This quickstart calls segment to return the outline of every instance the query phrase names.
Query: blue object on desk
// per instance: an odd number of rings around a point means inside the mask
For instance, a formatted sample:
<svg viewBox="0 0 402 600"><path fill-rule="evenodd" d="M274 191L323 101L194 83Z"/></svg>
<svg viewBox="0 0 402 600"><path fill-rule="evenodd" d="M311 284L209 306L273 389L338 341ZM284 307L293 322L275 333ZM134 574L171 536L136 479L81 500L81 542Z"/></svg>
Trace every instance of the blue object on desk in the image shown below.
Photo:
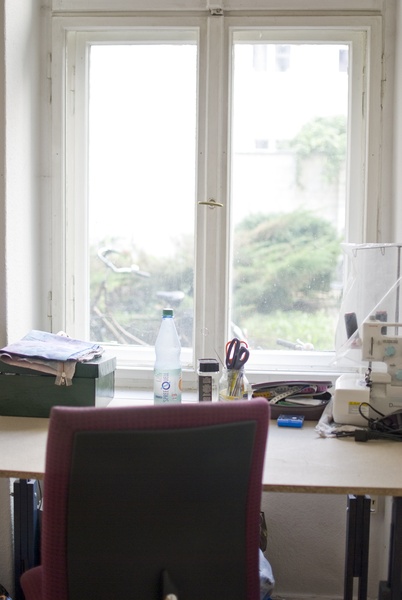
<svg viewBox="0 0 402 600"><path fill-rule="evenodd" d="M303 425L304 420L304 416L300 415L279 415L277 419L277 422L278 426L282 427L286 427L301 428Z"/></svg>

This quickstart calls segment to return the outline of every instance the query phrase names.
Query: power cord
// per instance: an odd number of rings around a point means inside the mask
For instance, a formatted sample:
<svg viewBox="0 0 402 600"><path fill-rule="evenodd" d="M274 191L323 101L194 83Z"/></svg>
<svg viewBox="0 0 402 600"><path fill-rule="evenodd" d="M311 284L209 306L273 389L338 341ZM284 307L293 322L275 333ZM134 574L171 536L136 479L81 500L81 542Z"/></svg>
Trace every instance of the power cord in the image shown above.
<svg viewBox="0 0 402 600"><path fill-rule="evenodd" d="M381 439L402 442L402 436L394 435L393 434L377 432L364 429L358 429L352 432L338 432L334 435L338 438L352 437L357 442L366 442L370 440L377 440Z"/></svg>
<svg viewBox="0 0 402 600"><path fill-rule="evenodd" d="M351 432L337 432L336 437L340 438L349 437L353 437L356 442L366 442L370 440L383 439L395 441L402 441L402 410L398 410L386 416L379 411L367 402L364 402L359 405L359 414L368 422L368 429L357 429ZM363 412L362 407L367 407L379 416L378 418L367 417Z"/></svg>

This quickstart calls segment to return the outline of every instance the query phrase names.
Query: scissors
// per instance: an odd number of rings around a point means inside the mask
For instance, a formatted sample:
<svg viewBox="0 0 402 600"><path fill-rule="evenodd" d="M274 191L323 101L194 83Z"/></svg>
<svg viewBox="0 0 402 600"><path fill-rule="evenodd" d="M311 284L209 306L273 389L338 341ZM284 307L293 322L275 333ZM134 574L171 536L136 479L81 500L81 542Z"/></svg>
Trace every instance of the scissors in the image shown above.
<svg viewBox="0 0 402 600"><path fill-rule="evenodd" d="M227 369L240 370L248 360L250 354L246 342L241 341L237 338L235 338L226 344L226 365Z"/></svg>

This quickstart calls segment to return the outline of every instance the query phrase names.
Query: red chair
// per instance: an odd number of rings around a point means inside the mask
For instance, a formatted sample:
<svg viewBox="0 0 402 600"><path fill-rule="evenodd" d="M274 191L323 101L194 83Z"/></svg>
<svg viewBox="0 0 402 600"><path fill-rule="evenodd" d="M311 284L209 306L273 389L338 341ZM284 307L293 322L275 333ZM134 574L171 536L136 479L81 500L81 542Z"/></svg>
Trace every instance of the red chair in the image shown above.
<svg viewBox="0 0 402 600"><path fill-rule="evenodd" d="M53 408L50 421L44 487L41 565L22 574L21 583L26 600L161 600L169 591L181 600L259 600L259 523L263 467L269 418L269 405L263 398L237 402L112 408Z"/></svg>

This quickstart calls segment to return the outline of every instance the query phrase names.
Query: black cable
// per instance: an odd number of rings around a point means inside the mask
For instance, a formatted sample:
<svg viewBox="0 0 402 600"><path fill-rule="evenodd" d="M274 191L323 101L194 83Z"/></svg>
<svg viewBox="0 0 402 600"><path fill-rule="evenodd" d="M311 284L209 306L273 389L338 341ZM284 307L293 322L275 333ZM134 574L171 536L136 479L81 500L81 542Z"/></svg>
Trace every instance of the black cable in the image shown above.
<svg viewBox="0 0 402 600"><path fill-rule="evenodd" d="M367 428L361 429L357 429L353 431L341 431L334 434L338 438L352 437L357 442L366 442L370 440L376 440L380 439L396 441L402 441L402 427L400 426L402 422L402 416L395 416L395 413L385 415L378 410L368 402L362 402L358 408L359 413L367 422ZM370 411L375 413L380 416L376 418L369 417L361 411L364 406L368 407ZM397 413L401 413L401 411L396 411Z"/></svg>
<svg viewBox="0 0 402 600"><path fill-rule="evenodd" d="M394 435L390 433L386 433L375 431L371 431L367 429L358 429L351 432L338 432L335 434L337 438L341 438L352 437L357 442L366 442L370 440L380 440L382 439L394 441L398 441L402 442L402 436Z"/></svg>
<svg viewBox="0 0 402 600"><path fill-rule="evenodd" d="M362 402L359 406L358 410L360 415L368 422L368 426L371 430L383 433L388 433L393 436L397 437L402 435L402 428L400 427L396 428L395 425L392 425L392 413L388 415L385 415L379 411L373 406L367 402ZM381 416L375 419L366 416L362 411L362 406L367 406L370 410L376 413ZM390 424L386 423L389 419Z"/></svg>
<svg viewBox="0 0 402 600"><path fill-rule="evenodd" d="M358 409L360 416L368 422L368 426L370 427L373 423L377 421L377 419L375 419L368 417L362 412L362 407L366 405L369 409L369 410L373 411L378 414L381 418L385 416L384 414L377 410L377 409L367 402L363 402L359 405Z"/></svg>
<svg viewBox="0 0 402 600"><path fill-rule="evenodd" d="M402 437L394 434L374 431L362 430L356 430L354 433L354 437L356 442L365 442L369 440L373 440L383 439L395 441L402 441Z"/></svg>

